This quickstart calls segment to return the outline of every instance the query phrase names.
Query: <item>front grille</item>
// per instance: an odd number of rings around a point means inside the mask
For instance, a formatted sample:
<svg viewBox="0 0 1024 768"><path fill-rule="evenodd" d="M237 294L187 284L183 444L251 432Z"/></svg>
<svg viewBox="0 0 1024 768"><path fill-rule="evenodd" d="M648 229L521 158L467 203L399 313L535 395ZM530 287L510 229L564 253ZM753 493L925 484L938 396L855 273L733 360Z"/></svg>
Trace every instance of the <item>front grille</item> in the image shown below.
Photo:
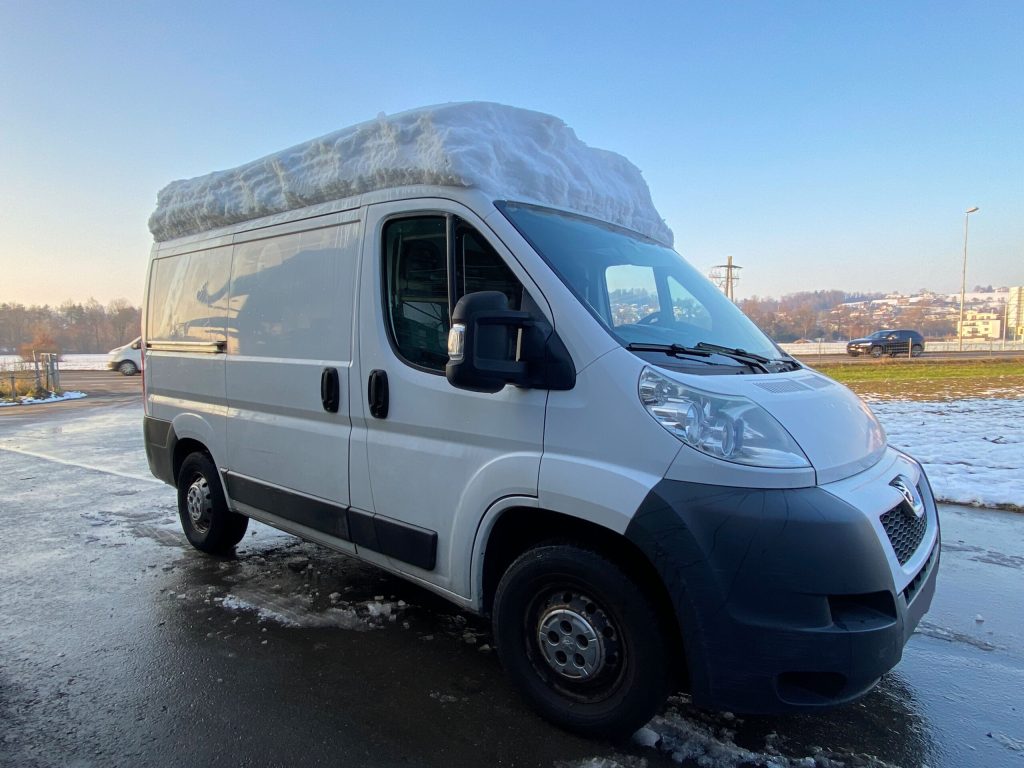
<svg viewBox="0 0 1024 768"><path fill-rule="evenodd" d="M895 552L900 565L906 564L921 543L927 526L926 514L918 518L906 503L901 503L881 516L881 521Z"/></svg>
<svg viewBox="0 0 1024 768"><path fill-rule="evenodd" d="M929 571L936 557L939 550L939 546L937 542L926 562L903 591L903 595L908 606L912 602Z"/></svg>

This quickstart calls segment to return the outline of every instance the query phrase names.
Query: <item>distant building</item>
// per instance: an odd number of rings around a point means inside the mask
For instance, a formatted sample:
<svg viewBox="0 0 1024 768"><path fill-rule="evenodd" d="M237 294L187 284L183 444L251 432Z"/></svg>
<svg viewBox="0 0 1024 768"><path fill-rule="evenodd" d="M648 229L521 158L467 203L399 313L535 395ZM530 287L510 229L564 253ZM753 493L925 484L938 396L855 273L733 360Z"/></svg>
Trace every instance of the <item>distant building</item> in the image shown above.
<svg viewBox="0 0 1024 768"><path fill-rule="evenodd" d="M993 339L997 340L1002 338L1002 319L999 313L991 312L966 311L964 315L962 326L962 335L964 339ZM961 329L957 328L960 334Z"/></svg>
<svg viewBox="0 0 1024 768"><path fill-rule="evenodd" d="M1012 336L1013 341L1024 338L1024 286L1018 286L1009 288L1006 309L1006 330L1007 336Z"/></svg>

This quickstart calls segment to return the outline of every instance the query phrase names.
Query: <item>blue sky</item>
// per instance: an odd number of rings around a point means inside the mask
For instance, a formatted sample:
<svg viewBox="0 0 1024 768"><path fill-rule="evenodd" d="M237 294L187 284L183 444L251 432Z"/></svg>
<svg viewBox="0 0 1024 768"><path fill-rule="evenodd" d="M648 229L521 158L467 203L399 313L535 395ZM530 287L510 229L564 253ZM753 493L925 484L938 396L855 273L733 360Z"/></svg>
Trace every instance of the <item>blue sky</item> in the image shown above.
<svg viewBox="0 0 1024 768"><path fill-rule="evenodd" d="M375 115L444 101L491 100L557 114L588 144L621 152L640 167L683 255L703 271L731 255L744 267L737 295L775 295L812 289L958 291L966 207L981 206L971 219L968 284L1024 285L1024 3L738 2L731 3L471 2L321 4L240 2L30 3L0 0L0 301L41 303L122 297L139 303L151 238L145 225L159 189L169 181L227 168Z"/></svg>

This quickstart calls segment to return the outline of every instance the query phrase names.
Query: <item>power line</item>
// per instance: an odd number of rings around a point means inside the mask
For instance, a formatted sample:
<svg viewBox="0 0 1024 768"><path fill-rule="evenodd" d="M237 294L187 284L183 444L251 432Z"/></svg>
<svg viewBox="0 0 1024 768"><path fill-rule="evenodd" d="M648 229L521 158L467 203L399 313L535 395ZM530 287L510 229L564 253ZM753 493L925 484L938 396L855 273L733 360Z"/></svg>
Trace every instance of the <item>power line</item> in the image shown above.
<svg viewBox="0 0 1024 768"><path fill-rule="evenodd" d="M733 256L728 256L726 265L714 265L709 273L709 277L725 294L731 301L735 301L734 294L735 285L740 279L737 273L743 267L733 264Z"/></svg>

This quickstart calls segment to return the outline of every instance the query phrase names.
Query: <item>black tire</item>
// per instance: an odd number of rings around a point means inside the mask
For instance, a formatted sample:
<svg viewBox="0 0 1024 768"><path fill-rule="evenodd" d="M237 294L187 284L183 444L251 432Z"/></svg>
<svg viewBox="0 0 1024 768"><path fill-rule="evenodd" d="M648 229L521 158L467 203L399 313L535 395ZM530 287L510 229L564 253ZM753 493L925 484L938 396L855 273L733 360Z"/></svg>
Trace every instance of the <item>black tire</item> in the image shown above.
<svg viewBox="0 0 1024 768"><path fill-rule="evenodd" d="M595 552L570 545L546 545L525 552L507 569L497 588L493 610L493 630L500 660L516 688L546 719L567 730L592 737L604 738L628 735L649 721L668 697L670 681L667 644L659 617L646 593L615 564Z"/></svg>
<svg viewBox="0 0 1024 768"><path fill-rule="evenodd" d="M135 376L138 372L138 368L133 361L125 360L119 364L117 369L123 376Z"/></svg>
<svg viewBox="0 0 1024 768"><path fill-rule="evenodd" d="M248 523L248 517L229 511L215 464L210 456L204 453L196 452L188 455L182 465L177 478L178 509L182 527L189 542L197 549L212 554L228 554L244 536Z"/></svg>
<svg viewBox="0 0 1024 768"><path fill-rule="evenodd" d="M873 358L880 358L884 352L882 346L871 346L870 353Z"/></svg>
<svg viewBox="0 0 1024 768"><path fill-rule="evenodd" d="M914 344L911 349L911 357L920 357L923 353L923 349L922 345Z"/></svg>

